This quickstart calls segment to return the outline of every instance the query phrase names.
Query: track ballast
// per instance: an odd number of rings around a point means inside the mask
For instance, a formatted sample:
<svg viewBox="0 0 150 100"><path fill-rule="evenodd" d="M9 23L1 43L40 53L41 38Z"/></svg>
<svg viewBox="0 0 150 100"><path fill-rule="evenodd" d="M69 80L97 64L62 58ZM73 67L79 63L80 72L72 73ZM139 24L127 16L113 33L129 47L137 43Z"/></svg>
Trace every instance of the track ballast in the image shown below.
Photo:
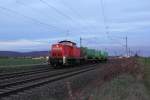
<svg viewBox="0 0 150 100"><path fill-rule="evenodd" d="M14 77L9 77L8 79L6 78L2 78L4 79L0 81L0 98L6 97L17 94L18 93L22 92L26 90L30 90L30 89L38 87L52 82L66 78L79 74L90 71L95 69L97 67L93 67L97 64L91 64L93 65L88 65L80 67L76 67L67 69L60 69L56 70L56 69L47 70L43 70L43 72L36 71L32 73L31 71L31 73L25 72L27 73L26 75L23 71L22 75L21 73L14 75L12 76Z"/></svg>

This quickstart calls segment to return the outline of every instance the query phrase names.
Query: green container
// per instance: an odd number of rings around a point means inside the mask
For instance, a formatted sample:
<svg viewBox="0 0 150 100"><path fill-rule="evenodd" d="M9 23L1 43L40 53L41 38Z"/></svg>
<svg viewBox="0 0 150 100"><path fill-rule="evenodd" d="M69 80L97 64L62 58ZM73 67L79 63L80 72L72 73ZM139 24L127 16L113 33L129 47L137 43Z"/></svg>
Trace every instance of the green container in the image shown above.
<svg viewBox="0 0 150 100"><path fill-rule="evenodd" d="M92 59L96 58L95 57L95 50L93 49L87 49L86 54L87 54L87 58Z"/></svg>
<svg viewBox="0 0 150 100"><path fill-rule="evenodd" d="M102 60L107 59L108 55L109 54L105 51L102 51L93 49L89 49L86 47L82 47L81 50L81 52L82 50L81 55L89 59L97 59Z"/></svg>
<svg viewBox="0 0 150 100"><path fill-rule="evenodd" d="M105 51L102 51L101 55L103 60L106 59L107 59L108 55L109 54Z"/></svg>

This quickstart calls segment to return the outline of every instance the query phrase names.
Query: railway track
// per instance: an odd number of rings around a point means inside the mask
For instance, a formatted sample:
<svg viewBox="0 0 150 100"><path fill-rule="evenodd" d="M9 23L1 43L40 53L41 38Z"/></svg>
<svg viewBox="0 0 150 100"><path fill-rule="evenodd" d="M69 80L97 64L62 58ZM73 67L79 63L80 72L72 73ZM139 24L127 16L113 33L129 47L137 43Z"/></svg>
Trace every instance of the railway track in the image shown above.
<svg viewBox="0 0 150 100"><path fill-rule="evenodd" d="M10 78L23 76L28 75L39 73L41 73L45 71L54 70L52 67L40 67L42 68L35 69L24 71L15 72L9 73L4 73L0 74L0 81L4 79L9 79ZM42 66L43 66L43 65L42 64Z"/></svg>
<svg viewBox="0 0 150 100"><path fill-rule="evenodd" d="M6 97L17 94L18 93L20 93L26 90L29 90L36 87L43 85L59 80L73 76L79 74L90 71L95 69L97 67L93 67L97 64L93 64L91 65L85 66L72 68L68 69L55 70L51 71L45 71L40 73L25 75L26 76L21 75L21 76L14 77L4 80L0 82L0 99L4 97Z"/></svg>

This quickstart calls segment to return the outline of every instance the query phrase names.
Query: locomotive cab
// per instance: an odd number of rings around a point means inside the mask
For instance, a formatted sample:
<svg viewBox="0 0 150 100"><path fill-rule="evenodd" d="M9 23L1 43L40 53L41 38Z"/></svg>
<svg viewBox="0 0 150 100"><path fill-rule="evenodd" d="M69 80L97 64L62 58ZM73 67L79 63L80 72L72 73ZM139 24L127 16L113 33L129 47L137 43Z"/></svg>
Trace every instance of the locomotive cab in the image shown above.
<svg viewBox="0 0 150 100"><path fill-rule="evenodd" d="M80 55L80 50L81 49L77 48L76 43L69 41L64 40L66 41L61 41L57 44L53 44L51 48L50 57L50 63L52 66L63 65L69 65L73 64L77 62L78 59L79 61Z"/></svg>

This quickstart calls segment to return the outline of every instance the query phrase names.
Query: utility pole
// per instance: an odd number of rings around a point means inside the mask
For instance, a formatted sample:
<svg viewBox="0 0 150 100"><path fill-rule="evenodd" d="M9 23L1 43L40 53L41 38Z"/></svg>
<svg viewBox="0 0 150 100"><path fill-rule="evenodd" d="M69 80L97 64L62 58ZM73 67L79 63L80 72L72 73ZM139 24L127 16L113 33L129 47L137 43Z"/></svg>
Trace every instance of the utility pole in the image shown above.
<svg viewBox="0 0 150 100"><path fill-rule="evenodd" d="M80 36L80 49L82 46L82 38Z"/></svg>
<svg viewBox="0 0 150 100"><path fill-rule="evenodd" d="M82 38L80 36L80 56L83 56L82 45Z"/></svg>
<svg viewBox="0 0 150 100"><path fill-rule="evenodd" d="M128 39L126 35L126 56L128 56Z"/></svg>
<svg viewBox="0 0 150 100"><path fill-rule="evenodd" d="M128 55L131 56L131 49L129 47L128 51Z"/></svg>

